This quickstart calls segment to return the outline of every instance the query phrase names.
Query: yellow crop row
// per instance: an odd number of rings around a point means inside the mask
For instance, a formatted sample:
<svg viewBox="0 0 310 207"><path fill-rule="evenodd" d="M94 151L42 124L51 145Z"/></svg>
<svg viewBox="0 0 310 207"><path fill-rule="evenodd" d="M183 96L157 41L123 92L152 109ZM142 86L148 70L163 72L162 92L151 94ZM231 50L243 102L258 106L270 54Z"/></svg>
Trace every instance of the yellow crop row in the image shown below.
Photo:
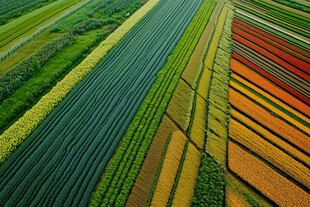
<svg viewBox="0 0 310 207"><path fill-rule="evenodd" d="M34 107L29 110L17 121L0 136L0 163L4 162L17 147L21 143L25 140L52 111L67 95L96 65L108 52L115 45L123 38L125 34L131 30L160 0L150 0L118 28L89 55L77 66L47 94L41 98L41 99Z"/></svg>
<svg viewBox="0 0 310 207"><path fill-rule="evenodd" d="M215 134L211 132L210 133L210 129L207 134L206 151L211 154L212 154L212 156L224 166L225 166L226 162L226 151L227 140L219 137Z"/></svg>
<svg viewBox="0 0 310 207"><path fill-rule="evenodd" d="M193 144L189 143L182 169L174 197L172 204L172 206L191 206L191 202L194 195L194 191L199 168L200 164L201 153L197 150Z"/></svg>
<svg viewBox="0 0 310 207"><path fill-rule="evenodd" d="M258 159L231 142L228 142L228 165L230 169L245 181L254 187L263 194L275 202L279 206L293 207L300 206L310 206L310 195L305 191L280 174Z"/></svg>
<svg viewBox="0 0 310 207"><path fill-rule="evenodd" d="M214 117L222 123L226 123L227 121L227 117L228 115L223 111L225 109L222 108L220 107L222 106L218 106L214 104L210 104L209 107L209 113L208 111L209 115L210 115ZM222 109L223 109L223 110L220 110ZM226 104L227 106L227 103Z"/></svg>
<svg viewBox="0 0 310 207"><path fill-rule="evenodd" d="M182 75L182 78L191 85L192 88L195 88L199 75L201 69L204 68L203 62L204 56L208 46L208 44L211 40L213 31L216 25L213 23L216 21L217 15L222 7L224 3L224 0L220 0L215 7L207 25L197 45Z"/></svg>
<svg viewBox="0 0 310 207"><path fill-rule="evenodd" d="M269 162L271 163L291 177L303 184L305 187L310 186L310 170L305 166L288 155L284 152L265 140L255 133L240 123L233 119L230 119L229 126L229 136L235 141L239 143Z"/></svg>
<svg viewBox="0 0 310 207"><path fill-rule="evenodd" d="M202 99L200 95L197 95L196 102L196 106L195 113L192 125L192 127L190 135L191 140L201 149L203 149L205 140L206 119L206 113L207 115L206 108L206 101L203 99Z"/></svg>
<svg viewBox="0 0 310 207"><path fill-rule="evenodd" d="M228 11L228 7L224 7L218 19L218 21L216 29L211 43L205 60L205 66L210 69L213 68L214 61L216 53L219 43L222 32L222 28L224 27L226 16Z"/></svg>
<svg viewBox="0 0 310 207"><path fill-rule="evenodd" d="M151 206L167 206L169 199L171 191L172 190L179 166L185 145L186 141L186 137L184 135L181 131L177 131L172 134L172 135L166 154L163 163L162 169L160 173L157 185L152 199Z"/></svg>
<svg viewBox="0 0 310 207"><path fill-rule="evenodd" d="M265 107L271 111L284 119L301 130L307 133L308 134L310 134L310 128L304 125L298 121L294 119L290 116L284 113L284 112L273 106L264 100L259 96L257 96L249 91L245 88L241 86L233 81L231 81L230 84L231 86L244 94L253 100L254 100ZM244 81L245 83L247 82L245 81ZM248 85L250 86L249 83ZM301 113L300 115L302 116ZM263 95L262 93L261 95ZM306 118L305 116L304 118ZM307 118L306 120L308 120Z"/></svg>
<svg viewBox="0 0 310 207"><path fill-rule="evenodd" d="M181 79L178 84L176 88L170 101L166 111L171 118L181 127L183 131L186 131L188 127L190 119L191 114L192 102L194 95L194 91Z"/></svg>
<svg viewBox="0 0 310 207"><path fill-rule="evenodd" d="M238 120L238 121L242 122L242 124L252 129L260 134L266 139L270 142L282 149L283 149L289 154L295 158L306 163L309 167L310 165L310 157L306 155L291 145L284 141L280 138L271 133L263 127L262 127L251 120L237 111L233 109L231 109L231 116Z"/></svg>
<svg viewBox="0 0 310 207"><path fill-rule="evenodd" d="M227 136L228 136L226 126L225 124L227 123L222 123L217 120L216 117L212 116L208 116L208 129L209 129L219 136L222 139L226 140Z"/></svg>

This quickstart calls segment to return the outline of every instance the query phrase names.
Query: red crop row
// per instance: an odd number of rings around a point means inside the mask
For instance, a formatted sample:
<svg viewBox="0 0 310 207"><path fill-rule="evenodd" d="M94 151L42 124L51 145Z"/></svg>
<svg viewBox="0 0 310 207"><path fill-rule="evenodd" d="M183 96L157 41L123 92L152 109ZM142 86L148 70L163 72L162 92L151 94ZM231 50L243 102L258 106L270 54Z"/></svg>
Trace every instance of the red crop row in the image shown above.
<svg viewBox="0 0 310 207"><path fill-rule="evenodd" d="M268 43L272 44L276 46L280 49L286 50L284 49L287 48L303 56L303 60L309 63L310 63L310 59L306 57L310 57L310 52L307 51L301 48L282 39L274 35L268 33L262 30L258 29L258 28L243 21L237 18L234 18L233 25L238 27L242 26L252 31L254 31L256 36L260 37L264 37L264 40L268 39ZM274 43L278 43L279 44L274 44Z"/></svg>
<svg viewBox="0 0 310 207"><path fill-rule="evenodd" d="M255 44L236 34L233 34L232 37L233 40L237 41L242 44L246 46L264 56L283 67L292 73L307 81L308 82L310 82L310 76L299 70L295 67L281 59L280 58ZM269 48L270 46L271 45L265 44L264 43L264 48Z"/></svg>
<svg viewBox="0 0 310 207"><path fill-rule="evenodd" d="M308 52L302 49L290 44L290 43L276 37L266 32L248 24L241 21L242 20L235 20L233 23L233 27L235 27L241 29L246 32L266 42L269 44L274 46L279 49L304 61L308 63L310 63L310 54L309 52L309 56L305 56L302 54L307 54ZM240 24L237 21L243 22ZM295 50L291 49L295 47L296 47ZM298 53L297 51L301 52L302 53ZM277 42L280 41L281 43Z"/></svg>
<svg viewBox="0 0 310 207"><path fill-rule="evenodd" d="M238 35L244 38L262 48L284 60L288 63L296 67L302 71L308 74L310 73L310 64L301 60L290 54L276 47L269 43L262 40L263 39L258 38L251 34L247 31L242 30L242 29L237 27L233 27L233 33ZM300 73L304 75L302 76L307 76L306 74Z"/></svg>
<svg viewBox="0 0 310 207"><path fill-rule="evenodd" d="M243 57L238 54L234 52L232 55L232 58L234 58L241 62L247 66L254 70L258 73L266 78L275 84L279 86L288 92L302 101L307 104L310 105L310 99L309 99L302 94L293 89L288 85L284 83L278 79L266 72L259 67Z"/></svg>

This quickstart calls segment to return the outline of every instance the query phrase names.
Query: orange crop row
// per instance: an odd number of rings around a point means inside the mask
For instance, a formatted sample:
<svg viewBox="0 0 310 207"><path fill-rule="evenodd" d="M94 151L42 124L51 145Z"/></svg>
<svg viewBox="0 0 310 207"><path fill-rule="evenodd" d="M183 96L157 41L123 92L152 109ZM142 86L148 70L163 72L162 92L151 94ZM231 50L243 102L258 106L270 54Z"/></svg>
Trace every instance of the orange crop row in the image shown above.
<svg viewBox="0 0 310 207"><path fill-rule="evenodd" d="M292 55L278 48L267 42L266 42L259 38L253 35L242 29L237 27L233 27L233 33L239 35L239 36L244 38L262 48L268 51L277 56L286 62L296 67L300 70L308 74L310 73L310 64L304 61L299 59Z"/></svg>
<svg viewBox="0 0 310 207"><path fill-rule="evenodd" d="M245 114L249 116L265 127L269 128L272 131L282 137L290 143L296 146L303 151L310 154L310 140L308 136L302 133L282 120L274 116L269 112L256 104L250 100L233 89L229 87L229 101L233 107Z"/></svg>
<svg viewBox="0 0 310 207"><path fill-rule="evenodd" d="M230 81L230 86L234 89L238 91L242 94L246 96L251 100L252 100L262 106L268 110L274 112L272 113L279 117L280 117L291 125L295 126L295 127L309 135L310 135L310 130L309 126L306 125L306 123L302 123L289 115L283 112L283 110L278 108L275 106L271 104L262 98L262 94L258 95L249 90L245 87L242 85L235 82L235 78L234 80ZM236 77L233 73L232 77L234 77L238 78L240 77ZM245 85L248 86L250 85Z"/></svg>
<svg viewBox="0 0 310 207"><path fill-rule="evenodd" d="M249 81L235 73L232 73L231 76L234 80L236 80L247 87L259 94L263 97L267 98L269 100L275 104L281 107L285 110L289 112L295 116L303 120L307 123L310 123L310 118L307 117L301 113L294 109L290 106L284 103L280 100L269 94L263 90L251 83ZM310 130L308 127L307 130Z"/></svg>
<svg viewBox="0 0 310 207"><path fill-rule="evenodd" d="M244 146L252 152L256 153L262 158L275 166L283 172L289 176L293 178L305 186L305 187L310 186L310 170L305 166L291 157L281 150L255 133L245 126L239 122L233 119L230 119L229 126L229 134L230 138Z"/></svg>
<svg viewBox="0 0 310 207"><path fill-rule="evenodd" d="M245 29L247 32L258 37L263 40L275 46L284 51L296 56L297 57L309 63L310 63L310 52L307 51L301 48L282 39L278 37L264 31L239 19L235 18L233 22L233 26Z"/></svg>
<svg viewBox="0 0 310 207"><path fill-rule="evenodd" d="M266 79L261 76L257 73L247 67L235 59L231 59L230 66L233 71L233 72L238 74L252 83L258 87L262 89L268 93L286 103L300 112L309 117L310 117L310 106L304 103L290 94L278 87L277 87Z"/></svg>
<svg viewBox="0 0 310 207"><path fill-rule="evenodd" d="M308 167L310 167L310 157L305 154L293 146L283 140L269 131L265 128L256 123L244 115L232 108L230 112L230 114L233 118L237 120L245 126L250 128L261 136L269 142L281 149L291 156L298 160L298 161L303 163Z"/></svg>
<svg viewBox="0 0 310 207"><path fill-rule="evenodd" d="M229 141L228 146L228 165L231 170L248 183L253 186L263 194L275 202L279 206L293 207L302 206L310 206L310 194L309 194L286 178L252 155L245 151L235 144Z"/></svg>

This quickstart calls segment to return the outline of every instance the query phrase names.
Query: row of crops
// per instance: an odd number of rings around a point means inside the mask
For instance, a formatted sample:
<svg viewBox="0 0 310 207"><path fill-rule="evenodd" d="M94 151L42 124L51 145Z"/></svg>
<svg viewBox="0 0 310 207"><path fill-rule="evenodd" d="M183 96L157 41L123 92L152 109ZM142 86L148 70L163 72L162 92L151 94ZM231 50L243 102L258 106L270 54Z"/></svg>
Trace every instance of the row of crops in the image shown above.
<svg viewBox="0 0 310 207"><path fill-rule="evenodd" d="M236 1L236 11L232 30L233 48L230 66L232 71L229 86L229 102L231 106L229 123L228 162L229 169L242 180L252 186L272 203L281 206L309 206L310 174L309 150L310 146L309 138L310 134L310 107L309 84L310 64L309 31L310 19L260 0L253 1Z"/></svg>
<svg viewBox="0 0 310 207"><path fill-rule="evenodd" d="M8 205L45 205L49 204L72 205L86 205L104 169L114 152L127 127L156 78L158 71L162 66L202 3L202 1L191 2L166 0L162 1L125 36L90 73L65 99L21 145L1 167L1 177L6 178L1 181L1 200ZM200 16L192 24L181 42L191 47L190 41L193 35L199 37L196 33L196 23L202 24L201 17L206 16L209 6L205 6L203 11L199 12ZM26 124L19 129L27 134L34 127ZM40 106L53 107L56 103L44 102ZM105 194L113 197L108 201L114 204L116 194ZM115 189L110 185L109 191L119 189L118 182ZM63 84L73 80L72 78L64 79ZM46 97L60 95L48 93ZM174 77L171 70L167 77ZM122 165L131 163L123 161ZM131 151L131 147L125 148ZM112 162L110 168L114 167ZM169 11L169 15L164 15ZM118 148L122 150L122 145ZM180 51L182 55L186 54Z"/></svg>

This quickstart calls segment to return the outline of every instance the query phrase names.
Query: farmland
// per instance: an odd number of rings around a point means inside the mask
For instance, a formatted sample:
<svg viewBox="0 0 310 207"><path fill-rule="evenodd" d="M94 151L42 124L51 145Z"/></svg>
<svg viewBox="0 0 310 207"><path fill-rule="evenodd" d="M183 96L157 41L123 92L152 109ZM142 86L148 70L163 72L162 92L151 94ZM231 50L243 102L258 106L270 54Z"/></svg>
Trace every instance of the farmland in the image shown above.
<svg viewBox="0 0 310 207"><path fill-rule="evenodd" d="M305 29L310 20L308 15L297 15L289 9L284 9L268 2L258 0L251 2L236 1L237 8L232 29L232 44L233 48L230 66L232 71L229 90L229 101L231 108L229 123L228 160L228 169L239 179L253 187L272 203L268 205L291 206L309 206L309 185L308 181L310 177L309 162L309 117L310 113L309 106L309 74L310 70L309 59L309 34ZM233 194L229 188L230 200L236 200L237 195ZM261 205L265 205L257 198L254 202ZM283 14L287 15L285 20ZM284 191L286 195L281 195Z"/></svg>
<svg viewBox="0 0 310 207"><path fill-rule="evenodd" d="M0 0L0 202L2 206L181 206L310 206L310 18L308 1L254 0L87 0L38 0L6 1Z"/></svg>

